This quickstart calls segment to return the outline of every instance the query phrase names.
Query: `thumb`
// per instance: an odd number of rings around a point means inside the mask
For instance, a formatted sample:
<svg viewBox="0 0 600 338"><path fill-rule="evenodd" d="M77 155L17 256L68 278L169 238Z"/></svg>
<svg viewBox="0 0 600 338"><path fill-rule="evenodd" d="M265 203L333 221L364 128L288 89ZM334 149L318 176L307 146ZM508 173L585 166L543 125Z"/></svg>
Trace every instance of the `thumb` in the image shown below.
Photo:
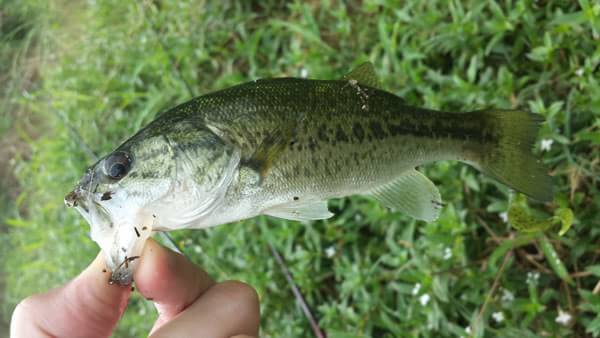
<svg viewBox="0 0 600 338"><path fill-rule="evenodd" d="M130 292L130 288L107 284L110 273L106 271L105 263L101 252L92 263L78 276L63 286L44 293L31 296L22 301L13 312L11 323L11 337L32 337L42 335L60 337L108 337L125 309Z"/></svg>

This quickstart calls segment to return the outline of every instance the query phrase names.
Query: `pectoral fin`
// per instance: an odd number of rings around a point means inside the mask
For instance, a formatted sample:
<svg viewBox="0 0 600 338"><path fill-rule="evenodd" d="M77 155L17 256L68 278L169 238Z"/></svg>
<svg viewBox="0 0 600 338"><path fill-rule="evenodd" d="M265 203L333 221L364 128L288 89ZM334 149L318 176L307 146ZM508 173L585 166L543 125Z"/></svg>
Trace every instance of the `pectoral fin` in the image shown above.
<svg viewBox="0 0 600 338"><path fill-rule="evenodd" d="M264 214L285 219L302 221L311 220L317 220L330 218L333 214L328 210L327 201L323 200L299 199L301 200L294 201L276 206L268 209L263 212Z"/></svg>
<svg viewBox="0 0 600 338"><path fill-rule="evenodd" d="M260 175L261 181L265 178L271 168L284 149L291 143L293 143L296 137L296 126L291 124L288 126L283 126L274 131L265 138L250 158L247 159L244 164L257 171Z"/></svg>
<svg viewBox="0 0 600 338"><path fill-rule="evenodd" d="M399 211L417 219L427 221L433 221L438 218L442 204L440 194L437 188L429 179L419 172L413 169L406 172L394 180L388 183L374 189L368 193L373 196L381 203L385 206Z"/></svg>

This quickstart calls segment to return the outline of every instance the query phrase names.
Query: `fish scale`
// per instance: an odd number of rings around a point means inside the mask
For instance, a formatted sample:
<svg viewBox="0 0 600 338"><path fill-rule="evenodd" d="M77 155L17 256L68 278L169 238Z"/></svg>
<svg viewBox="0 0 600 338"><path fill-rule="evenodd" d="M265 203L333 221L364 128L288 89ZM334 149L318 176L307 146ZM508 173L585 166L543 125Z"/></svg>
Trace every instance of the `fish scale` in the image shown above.
<svg viewBox="0 0 600 338"><path fill-rule="evenodd" d="M438 137L431 131L432 120L442 118L445 113L407 107L401 99L388 93L360 85L351 86L347 81L325 81L284 78L258 81L242 85L200 98L192 102L203 115L207 123L217 125L228 124L226 131L237 137L234 142L244 149L247 156L251 156L264 139L259 136L273 134L282 123L296 124L294 140L279 155L264 183L266 193L275 193L296 186L293 190L316 193L327 199L342 194L364 190L368 185L383 182L407 169L412 168L428 161L430 156L439 159L458 159L460 146L464 140L461 133L465 128L454 128L455 133ZM310 187L318 190L318 185L329 193L336 187L344 187L333 196L327 196L318 191L308 191ZM299 104L297 99L298 93L303 93L306 104ZM246 112L248 104L253 107L252 114ZM232 102L224 108L219 102ZM444 147L440 149L440 139L444 139ZM352 179L358 176L365 177L360 180ZM279 100L268 100L276 95ZM290 102L283 106L281 101ZM191 109L184 112L194 113ZM215 112L211 107L218 107Z"/></svg>

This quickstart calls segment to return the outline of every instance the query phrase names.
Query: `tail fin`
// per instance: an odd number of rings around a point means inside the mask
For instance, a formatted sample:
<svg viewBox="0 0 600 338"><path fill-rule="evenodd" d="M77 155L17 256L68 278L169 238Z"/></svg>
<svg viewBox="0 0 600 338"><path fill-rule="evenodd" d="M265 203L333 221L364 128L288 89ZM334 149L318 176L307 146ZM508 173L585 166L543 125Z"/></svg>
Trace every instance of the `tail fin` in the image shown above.
<svg viewBox="0 0 600 338"><path fill-rule="evenodd" d="M540 159L535 159L531 152L540 124L543 120L540 116L518 110L491 110L473 112L474 117L477 113L484 121L482 128L496 128L497 141L492 147L488 147L483 154L479 154L478 159L474 165L486 174L514 189L540 201L551 201L553 197L551 179Z"/></svg>

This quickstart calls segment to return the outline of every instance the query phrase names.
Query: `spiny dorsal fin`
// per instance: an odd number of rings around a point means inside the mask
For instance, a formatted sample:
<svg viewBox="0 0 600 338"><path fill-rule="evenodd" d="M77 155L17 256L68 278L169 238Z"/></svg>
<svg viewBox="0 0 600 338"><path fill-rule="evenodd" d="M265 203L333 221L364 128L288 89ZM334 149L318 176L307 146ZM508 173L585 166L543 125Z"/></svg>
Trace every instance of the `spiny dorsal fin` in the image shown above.
<svg viewBox="0 0 600 338"><path fill-rule="evenodd" d="M333 214L328 209L326 200L313 199L300 197L299 199L270 208L264 211L263 214L286 219L302 221L311 220L317 220L330 218Z"/></svg>
<svg viewBox="0 0 600 338"><path fill-rule="evenodd" d="M355 80L360 84L375 88L380 88L380 84L374 69L373 63L369 62L364 62L345 75L343 79L348 80Z"/></svg>
<svg viewBox="0 0 600 338"><path fill-rule="evenodd" d="M436 186L426 177L418 171L412 169L403 173L393 181L376 188L368 193L374 197L385 206L399 211L420 220L433 221L438 218L442 204L440 194Z"/></svg>

